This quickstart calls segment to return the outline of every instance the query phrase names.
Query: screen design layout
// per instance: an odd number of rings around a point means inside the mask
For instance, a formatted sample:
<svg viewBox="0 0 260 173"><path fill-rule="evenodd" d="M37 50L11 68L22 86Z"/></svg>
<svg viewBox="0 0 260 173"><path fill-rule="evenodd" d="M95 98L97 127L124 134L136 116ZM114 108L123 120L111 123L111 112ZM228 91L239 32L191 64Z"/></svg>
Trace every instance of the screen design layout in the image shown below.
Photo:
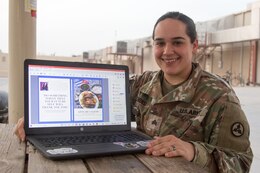
<svg viewBox="0 0 260 173"><path fill-rule="evenodd" d="M127 123L126 92L126 88L125 81L126 75L124 70L92 68L51 66L39 65L29 65L28 71L29 107L29 128L51 127L84 126L113 125L123 125Z"/></svg>

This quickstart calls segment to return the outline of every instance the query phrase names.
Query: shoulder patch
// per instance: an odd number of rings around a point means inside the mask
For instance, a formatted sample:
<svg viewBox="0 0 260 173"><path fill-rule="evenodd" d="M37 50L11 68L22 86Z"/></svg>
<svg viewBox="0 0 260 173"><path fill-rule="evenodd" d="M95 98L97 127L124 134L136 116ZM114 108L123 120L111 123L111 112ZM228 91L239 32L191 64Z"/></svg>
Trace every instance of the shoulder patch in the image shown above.
<svg viewBox="0 0 260 173"><path fill-rule="evenodd" d="M235 137L239 137L243 135L244 133L244 128L243 124L239 122L235 122L231 127L231 132Z"/></svg>

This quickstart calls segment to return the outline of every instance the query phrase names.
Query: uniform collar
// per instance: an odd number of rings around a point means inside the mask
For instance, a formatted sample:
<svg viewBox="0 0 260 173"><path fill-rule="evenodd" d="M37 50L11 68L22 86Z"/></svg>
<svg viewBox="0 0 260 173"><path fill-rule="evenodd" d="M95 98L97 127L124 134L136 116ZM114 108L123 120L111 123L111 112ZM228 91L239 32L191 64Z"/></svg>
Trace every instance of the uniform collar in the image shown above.
<svg viewBox="0 0 260 173"><path fill-rule="evenodd" d="M160 71L153 76L152 80L144 85L140 90L140 92L149 96L157 100L157 103L161 103L177 101L190 102L193 97L195 93L195 90L197 86L202 73L202 69L198 63L193 63L194 68L193 68L192 72L187 81L186 81L181 85L163 97L162 95L161 76L162 78L164 72Z"/></svg>

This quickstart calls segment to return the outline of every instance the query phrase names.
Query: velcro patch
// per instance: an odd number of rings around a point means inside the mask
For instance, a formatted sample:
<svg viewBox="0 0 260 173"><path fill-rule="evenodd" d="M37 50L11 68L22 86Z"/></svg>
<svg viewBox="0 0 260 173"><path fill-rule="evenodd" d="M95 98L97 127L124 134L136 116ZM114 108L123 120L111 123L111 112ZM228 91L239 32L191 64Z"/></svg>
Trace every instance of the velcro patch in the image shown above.
<svg viewBox="0 0 260 173"><path fill-rule="evenodd" d="M176 109L178 113L182 115L197 116L201 111L202 110L191 108L187 108L179 107L179 105Z"/></svg>
<svg viewBox="0 0 260 173"><path fill-rule="evenodd" d="M231 127L231 132L235 137L239 137L243 135L244 133L244 128L243 124L239 122L235 122Z"/></svg>

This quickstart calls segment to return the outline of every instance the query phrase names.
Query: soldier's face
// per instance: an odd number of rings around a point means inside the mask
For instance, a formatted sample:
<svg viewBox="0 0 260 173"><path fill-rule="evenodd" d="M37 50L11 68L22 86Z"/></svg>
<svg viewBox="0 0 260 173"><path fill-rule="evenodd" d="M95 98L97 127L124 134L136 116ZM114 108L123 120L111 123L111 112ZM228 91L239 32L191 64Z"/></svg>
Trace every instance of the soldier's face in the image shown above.
<svg viewBox="0 0 260 173"><path fill-rule="evenodd" d="M153 48L155 59L157 63L164 73L166 78L187 78L189 75L192 68L192 56L195 52L197 48L198 44L197 45L197 40L192 44L190 38L186 33L186 25L182 22L178 20L172 19L165 19L157 24L154 34L154 43Z"/></svg>

